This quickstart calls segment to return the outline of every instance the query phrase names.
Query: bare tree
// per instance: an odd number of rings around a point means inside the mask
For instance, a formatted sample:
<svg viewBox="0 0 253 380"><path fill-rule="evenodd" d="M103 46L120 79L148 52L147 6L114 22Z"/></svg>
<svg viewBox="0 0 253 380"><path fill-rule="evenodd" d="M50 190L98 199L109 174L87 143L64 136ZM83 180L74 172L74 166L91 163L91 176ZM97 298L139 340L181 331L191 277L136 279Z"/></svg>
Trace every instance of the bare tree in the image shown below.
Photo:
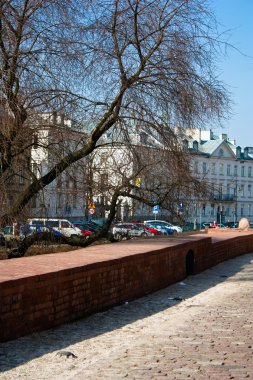
<svg viewBox="0 0 253 380"><path fill-rule="evenodd" d="M60 156L55 155L47 172L38 177L30 177L11 205L2 208L1 219L3 224L18 216L34 195L39 192L73 164L95 152L104 142L103 137L109 133L111 144L123 134L127 140L132 131L134 119L149 135L154 134L169 150L176 138L172 126L187 127L202 125L211 119L216 121L221 117L229 102L222 84L217 80L213 65L219 49L214 20L205 0L94 0L85 2L76 0L47 1L35 0L1 0L0 5L0 76L1 86L0 103L9 123L2 123L0 139L1 156L0 175L3 179L12 171L20 157L30 157L30 149L38 142L31 139L37 119L44 112L59 111L78 121L79 129L85 133L85 139L80 140L80 144L71 150L64 149Z"/></svg>
<svg viewBox="0 0 253 380"><path fill-rule="evenodd" d="M118 193L118 213L117 218L122 220L124 218L142 219L146 217L150 218L151 212L151 207L155 205L160 205L166 218L179 220L183 225L183 215L178 206L183 203L184 213L186 215L193 202L193 201L207 193L207 186L193 175L191 170L189 170L191 158L175 144L173 148L168 149L168 146L151 145L146 140L146 144L132 144L130 147L128 143L119 142L112 145L105 145L100 148L100 153L95 155L92 165L92 169L93 177L92 181L93 199L98 201L100 208L102 202L105 209L110 210L110 201L115 194ZM126 209L126 215L124 215L124 205ZM134 211L138 208L138 212Z"/></svg>

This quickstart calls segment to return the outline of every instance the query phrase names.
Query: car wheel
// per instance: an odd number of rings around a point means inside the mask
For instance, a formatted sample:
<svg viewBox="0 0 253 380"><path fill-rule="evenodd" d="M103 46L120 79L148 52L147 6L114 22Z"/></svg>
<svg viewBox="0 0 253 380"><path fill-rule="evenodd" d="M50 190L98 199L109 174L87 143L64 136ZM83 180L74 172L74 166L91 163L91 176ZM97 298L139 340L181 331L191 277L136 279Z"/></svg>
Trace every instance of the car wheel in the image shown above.
<svg viewBox="0 0 253 380"><path fill-rule="evenodd" d="M119 233L115 233L114 238L115 240L120 241L122 240L122 235Z"/></svg>
<svg viewBox="0 0 253 380"><path fill-rule="evenodd" d="M148 234L144 232L144 233L141 234L141 237L147 237L148 235Z"/></svg>
<svg viewBox="0 0 253 380"><path fill-rule="evenodd" d="M80 236L76 234L73 234L69 237L74 238L78 238Z"/></svg>

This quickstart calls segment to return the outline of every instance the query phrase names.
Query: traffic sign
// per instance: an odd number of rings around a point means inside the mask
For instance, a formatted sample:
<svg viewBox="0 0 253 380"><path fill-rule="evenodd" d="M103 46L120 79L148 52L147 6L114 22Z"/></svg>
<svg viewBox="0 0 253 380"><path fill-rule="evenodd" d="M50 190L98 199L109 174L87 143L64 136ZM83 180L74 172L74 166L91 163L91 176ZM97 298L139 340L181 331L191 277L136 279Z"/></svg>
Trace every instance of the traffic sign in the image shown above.
<svg viewBox="0 0 253 380"><path fill-rule="evenodd" d="M156 205L152 207L152 209L153 213L157 213L159 211L160 207L159 205Z"/></svg>
<svg viewBox="0 0 253 380"><path fill-rule="evenodd" d="M88 203L88 208L91 209L95 209L96 207L95 203L90 201Z"/></svg>

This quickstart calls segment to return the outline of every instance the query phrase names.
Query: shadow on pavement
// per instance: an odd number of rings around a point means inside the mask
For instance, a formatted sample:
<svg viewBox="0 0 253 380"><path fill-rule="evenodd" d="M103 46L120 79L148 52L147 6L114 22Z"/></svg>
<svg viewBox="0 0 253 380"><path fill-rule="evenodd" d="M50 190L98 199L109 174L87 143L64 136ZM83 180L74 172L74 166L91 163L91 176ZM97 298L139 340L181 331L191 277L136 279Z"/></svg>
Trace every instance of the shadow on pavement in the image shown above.
<svg viewBox="0 0 253 380"><path fill-rule="evenodd" d="M141 298L110 309L109 310L86 317L78 321L66 324L61 326L4 343L0 344L0 371L6 371L23 364L33 359L54 351L58 351L76 343L115 330L139 320L155 314L178 304L182 300L189 299L224 281L238 281L231 277L241 270L245 264L252 263L252 270L248 274L253 271L253 254L247 254L222 263L197 275L187 277L184 281L179 282L159 291ZM253 274L251 278L247 277L244 280L252 280Z"/></svg>

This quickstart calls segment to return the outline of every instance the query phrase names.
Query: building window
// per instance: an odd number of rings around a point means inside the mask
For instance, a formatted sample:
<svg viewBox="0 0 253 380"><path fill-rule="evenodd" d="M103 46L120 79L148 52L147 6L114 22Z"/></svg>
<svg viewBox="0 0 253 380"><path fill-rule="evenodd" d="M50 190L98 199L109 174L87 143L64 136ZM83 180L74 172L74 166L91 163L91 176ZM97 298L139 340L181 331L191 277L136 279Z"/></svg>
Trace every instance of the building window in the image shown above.
<svg viewBox="0 0 253 380"><path fill-rule="evenodd" d="M62 200L63 196L62 198L62 193L58 193L57 196L57 206L56 204L57 209L61 209L62 207L62 202L63 198Z"/></svg>
<svg viewBox="0 0 253 380"><path fill-rule="evenodd" d="M211 216L214 216L214 209L215 205L213 204L211 204Z"/></svg>
<svg viewBox="0 0 253 380"><path fill-rule="evenodd" d="M237 176L237 165L235 165L234 168L234 176Z"/></svg>
<svg viewBox="0 0 253 380"><path fill-rule="evenodd" d="M34 149L37 149L38 147L38 136L35 132L33 135L33 145Z"/></svg>
<svg viewBox="0 0 253 380"><path fill-rule="evenodd" d="M240 190L241 196L244 197L245 193L244 188L245 190L245 186L243 185L241 185Z"/></svg>
<svg viewBox="0 0 253 380"><path fill-rule="evenodd" d="M33 174L38 178L39 176L39 171L38 164L35 162L31 164L31 169Z"/></svg>
<svg viewBox="0 0 253 380"><path fill-rule="evenodd" d="M252 215L251 214L251 206L252 205L248 204L248 216Z"/></svg>
<svg viewBox="0 0 253 380"><path fill-rule="evenodd" d="M101 173L100 182L101 191L105 191L108 187L108 173Z"/></svg>
<svg viewBox="0 0 253 380"><path fill-rule="evenodd" d="M31 206L32 208L36 208L37 206L37 195L34 195L31 200Z"/></svg>
<svg viewBox="0 0 253 380"><path fill-rule="evenodd" d="M57 178L57 187L60 188L62 187L62 175L60 174Z"/></svg>
<svg viewBox="0 0 253 380"><path fill-rule="evenodd" d="M252 196L251 192L252 194L252 186L250 185L248 185L248 196L250 197Z"/></svg>
<svg viewBox="0 0 253 380"><path fill-rule="evenodd" d="M251 177L252 175L252 169L250 165L248 168L248 177Z"/></svg>
<svg viewBox="0 0 253 380"><path fill-rule="evenodd" d="M227 166L227 175L230 176L231 174L231 166L229 163Z"/></svg>
<svg viewBox="0 0 253 380"><path fill-rule="evenodd" d="M245 166L242 166L241 169L241 176L244 177L245 175Z"/></svg>
<svg viewBox="0 0 253 380"><path fill-rule="evenodd" d="M197 175L199 171L198 170L198 162L195 161L194 164L194 170Z"/></svg>
<svg viewBox="0 0 253 380"><path fill-rule="evenodd" d="M25 168L21 167L19 169L19 184L24 184L24 169Z"/></svg>
<svg viewBox="0 0 253 380"><path fill-rule="evenodd" d="M73 208L76 208L77 206L77 195L76 191L74 191L72 197L73 195L73 200L72 205L73 203Z"/></svg>
<svg viewBox="0 0 253 380"><path fill-rule="evenodd" d="M215 175L216 173L216 165L217 164L213 163L211 165L211 174Z"/></svg>
<svg viewBox="0 0 253 380"><path fill-rule="evenodd" d="M224 152L223 149L220 149L219 152L219 157L223 157L224 156Z"/></svg>
<svg viewBox="0 0 253 380"><path fill-rule="evenodd" d="M241 209L241 216L244 216L244 206L242 204Z"/></svg>
<svg viewBox="0 0 253 380"><path fill-rule="evenodd" d="M223 163L220 163L219 168L219 174L221 175L225 174L222 172L224 171L224 167Z"/></svg>
<svg viewBox="0 0 253 380"><path fill-rule="evenodd" d="M203 174L206 174L207 172L207 167L206 162L203 162L202 165L203 170Z"/></svg>

